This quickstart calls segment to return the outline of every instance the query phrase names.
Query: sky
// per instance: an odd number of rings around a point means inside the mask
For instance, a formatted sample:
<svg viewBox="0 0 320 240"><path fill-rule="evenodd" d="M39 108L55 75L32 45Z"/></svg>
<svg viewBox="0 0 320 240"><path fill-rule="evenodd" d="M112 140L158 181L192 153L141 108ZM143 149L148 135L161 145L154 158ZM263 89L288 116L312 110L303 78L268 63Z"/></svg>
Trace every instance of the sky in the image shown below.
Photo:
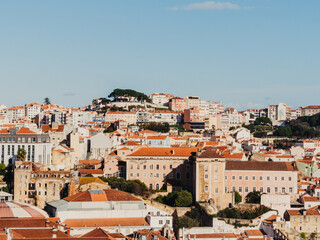
<svg viewBox="0 0 320 240"><path fill-rule="evenodd" d="M320 0L301 1L293 0L218 0L214 1L186 0L54 0L48 1L38 0L0 1L0 78L1 86L0 103L8 107L33 102L42 103L45 97L49 97L53 103L76 107L90 104L93 98L105 97L116 88L129 88L149 94L156 92L170 93L181 97L193 95L205 100L220 101L226 106L232 106L240 109L265 107L271 104L285 103L293 107L320 104Z"/></svg>

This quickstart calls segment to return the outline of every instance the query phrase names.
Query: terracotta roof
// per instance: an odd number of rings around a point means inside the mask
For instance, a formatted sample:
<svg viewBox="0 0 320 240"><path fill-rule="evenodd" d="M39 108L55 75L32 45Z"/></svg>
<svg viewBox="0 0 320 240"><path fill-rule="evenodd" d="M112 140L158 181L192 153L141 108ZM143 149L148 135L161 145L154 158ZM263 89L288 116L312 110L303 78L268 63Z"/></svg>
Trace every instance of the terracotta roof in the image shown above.
<svg viewBox="0 0 320 240"><path fill-rule="evenodd" d="M217 153L217 150L213 149L209 149L207 150L206 150L199 155L198 158L222 158L221 154Z"/></svg>
<svg viewBox="0 0 320 240"><path fill-rule="evenodd" d="M65 201L72 202L81 202L110 201L142 201L128 193L121 191L113 189L105 189L103 190L89 190L82 192L76 194L68 197L64 198Z"/></svg>
<svg viewBox="0 0 320 240"><path fill-rule="evenodd" d="M226 170L239 170L260 171L297 171L297 167L293 166L294 163L288 162L270 162L250 161L226 161Z"/></svg>
<svg viewBox="0 0 320 240"><path fill-rule="evenodd" d="M0 134L9 134L9 133L8 129L2 129L1 131L0 129Z"/></svg>
<svg viewBox="0 0 320 240"><path fill-rule="evenodd" d="M36 134L36 133L32 131L28 128L24 127L22 127L15 133L18 134Z"/></svg>
<svg viewBox="0 0 320 240"><path fill-rule="evenodd" d="M190 239L199 238L217 238L221 239L226 238L236 238L236 235L233 233L210 233L206 234L190 234Z"/></svg>
<svg viewBox="0 0 320 240"><path fill-rule="evenodd" d="M293 210L287 210L287 211L290 216L294 216L303 215L303 211L305 210L306 211L306 215L320 215L320 205L307 209Z"/></svg>
<svg viewBox="0 0 320 240"><path fill-rule="evenodd" d="M38 238L36 239L43 238L52 238L52 235L55 234L57 238L64 238L69 236L65 233L59 230L47 229L41 229L39 228L35 229L31 228L26 228L24 229L10 229L10 231L12 235L12 239L25 239L25 238L29 239Z"/></svg>
<svg viewBox="0 0 320 240"><path fill-rule="evenodd" d="M69 227L94 227L98 226L102 227L115 226L149 226L149 225L145 219L146 218L97 218L93 219L68 219L64 221L64 225L65 224Z"/></svg>
<svg viewBox="0 0 320 240"><path fill-rule="evenodd" d="M2 230L6 228L34 228L45 227L49 224L51 225L48 226L54 226L58 225L56 224L49 219L47 218L13 218L9 219L7 218L5 219L0 219L0 229ZM48 219L49 221L49 223L48 224Z"/></svg>
<svg viewBox="0 0 320 240"><path fill-rule="evenodd" d="M144 147L146 148L141 148L127 156L159 156L186 157L192 156L192 154L197 152L197 148L158 148Z"/></svg>
<svg viewBox="0 0 320 240"><path fill-rule="evenodd" d="M148 135L147 140L164 140L169 136L149 136Z"/></svg>
<svg viewBox="0 0 320 240"><path fill-rule="evenodd" d="M81 236L81 238L94 237L99 238L104 237L102 238L107 238L111 240L115 240L115 239L110 233L106 231L101 228L97 228Z"/></svg>
<svg viewBox="0 0 320 240"><path fill-rule="evenodd" d="M103 170L99 169L78 169L77 171L82 174L100 174L100 175L104 173Z"/></svg>
<svg viewBox="0 0 320 240"><path fill-rule="evenodd" d="M92 183L98 183L102 184L107 185L106 183L99 178L97 177L82 177L79 179L79 183L80 185Z"/></svg>
<svg viewBox="0 0 320 240"><path fill-rule="evenodd" d="M42 132L63 132L64 128L64 125L59 125L57 129L52 128L48 125L42 125Z"/></svg>

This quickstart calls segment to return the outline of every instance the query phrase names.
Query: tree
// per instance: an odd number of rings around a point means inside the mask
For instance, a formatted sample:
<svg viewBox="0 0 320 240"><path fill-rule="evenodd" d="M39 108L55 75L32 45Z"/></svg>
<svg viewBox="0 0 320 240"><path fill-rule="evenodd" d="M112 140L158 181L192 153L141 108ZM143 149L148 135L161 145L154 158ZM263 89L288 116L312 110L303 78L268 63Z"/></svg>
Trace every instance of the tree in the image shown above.
<svg viewBox="0 0 320 240"><path fill-rule="evenodd" d="M0 163L0 175L3 175L1 176L5 175L6 171L6 167L4 163Z"/></svg>
<svg viewBox="0 0 320 240"><path fill-rule="evenodd" d="M135 97L138 101L142 101L147 100L145 101L150 101L149 97L145 94L131 89L122 89L116 88L118 89L114 89L108 96L109 98L113 98L114 101L117 97L124 96Z"/></svg>
<svg viewBox="0 0 320 240"><path fill-rule="evenodd" d="M44 99L44 104L48 105L52 103L51 102L49 98L47 97L45 98Z"/></svg>
<svg viewBox="0 0 320 240"><path fill-rule="evenodd" d="M266 125L268 124L272 125L272 120L271 122L270 118L266 117L258 117L260 118L256 118L255 122L254 120L254 125Z"/></svg>
<svg viewBox="0 0 320 240"><path fill-rule="evenodd" d="M88 174L84 177L94 177L92 174Z"/></svg>
<svg viewBox="0 0 320 240"><path fill-rule="evenodd" d="M303 231L300 235L300 239L306 239L306 235Z"/></svg>
<svg viewBox="0 0 320 240"><path fill-rule="evenodd" d="M275 135L280 136L287 137L291 137L292 135L292 131L290 126L283 126L285 127L280 127L276 130L278 131L275 131Z"/></svg>
<svg viewBox="0 0 320 240"><path fill-rule="evenodd" d="M185 190L178 192L177 197L176 195L175 204L173 204L177 207L187 207L191 206L193 202L192 195L191 193Z"/></svg>
<svg viewBox="0 0 320 240"><path fill-rule="evenodd" d="M175 222L174 223L174 227L175 229L186 228L190 228L195 227L196 223L196 221L195 220L190 218L186 216L182 216L182 217L177 218Z"/></svg>
<svg viewBox="0 0 320 240"><path fill-rule="evenodd" d="M261 193L258 191L254 191L249 193L248 194L246 197L246 202L249 203L260 204L261 197Z"/></svg>
<svg viewBox="0 0 320 240"><path fill-rule="evenodd" d="M20 161L25 161L26 157L26 153L27 154L25 149L23 148L19 148L17 152L17 159Z"/></svg>
<svg viewBox="0 0 320 240"><path fill-rule="evenodd" d="M237 204L241 202L242 202L242 196L238 193L240 192L235 191L234 194L235 199L235 203Z"/></svg>

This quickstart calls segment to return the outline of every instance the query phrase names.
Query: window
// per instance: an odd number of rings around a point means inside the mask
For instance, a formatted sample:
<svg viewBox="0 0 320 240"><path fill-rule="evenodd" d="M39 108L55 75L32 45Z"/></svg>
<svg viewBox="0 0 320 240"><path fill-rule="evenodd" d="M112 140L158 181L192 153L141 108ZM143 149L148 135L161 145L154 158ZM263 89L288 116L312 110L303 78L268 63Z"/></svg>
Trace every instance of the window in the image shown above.
<svg viewBox="0 0 320 240"><path fill-rule="evenodd" d="M239 193L242 193L242 187L237 188L239 189Z"/></svg>
<svg viewBox="0 0 320 240"><path fill-rule="evenodd" d="M157 171L158 170L159 170L160 167L158 163L156 166Z"/></svg>
<svg viewBox="0 0 320 240"><path fill-rule="evenodd" d="M255 192L256 191L256 187L251 188L254 189L251 191Z"/></svg>
<svg viewBox="0 0 320 240"><path fill-rule="evenodd" d="M166 165L163 165L163 170L166 170Z"/></svg>
<svg viewBox="0 0 320 240"><path fill-rule="evenodd" d="M208 192L208 185L205 185L205 192Z"/></svg>
<svg viewBox="0 0 320 240"><path fill-rule="evenodd" d="M233 193L235 190L236 192L236 187L234 185L232 188Z"/></svg>
<svg viewBox="0 0 320 240"><path fill-rule="evenodd" d="M208 166L205 166L204 169L207 173L208 170Z"/></svg>
<svg viewBox="0 0 320 240"><path fill-rule="evenodd" d="M133 177L133 173L130 173L130 177L132 178Z"/></svg>
<svg viewBox="0 0 320 240"><path fill-rule="evenodd" d="M275 187L275 191L277 194L278 190L278 187Z"/></svg>
<svg viewBox="0 0 320 240"><path fill-rule="evenodd" d="M150 170L153 170L153 164L150 165Z"/></svg>
<svg viewBox="0 0 320 240"><path fill-rule="evenodd" d="M260 175L259 180L262 181L263 179L262 175L261 177Z"/></svg>
<svg viewBox="0 0 320 240"><path fill-rule="evenodd" d="M252 180L255 181L256 179L256 177L254 176L252 176Z"/></svg>
<svg viewBox="0 0 320 240"><path fill-rule="evenodd" d="M143 169L146 170L146 165L143 165Z"/></svg>
<svg viewBox="0 0 320 240"><path fill-rule="evenodd" d="M140 174L138 173L136 173L137 178L141 177L140 176Z"/></svg>
<svg viewBox="0 0 320 240"><path fill-rule="evenodd" d="M208 174L205 174L204 177L206 181L208 178Z"/></svg>
<svg viewBox="0 0 320 240"><path fill-rule="evenodd" d="M284 181L284 177L281 177L281 180Z"/></svg>
<svg viewBox="0 0 320 240"><path fill-rule="evenodd" d="M156 173L156 177L159 178L159 173Z"/></svg>
<svg viewBox="0 0 320 240"><path fill-rule="evenodd" d="M275 178L275 181L277 181L277 175Z"/></svg>
<svg viewBox="0 0 320 240"><path fill-rule="evenodd" d="M260 192L263 193L263 187L260 187Z"/></svg>
<svg viewBox="0 0 320 240"><path fill-rule="evenodd" d="M235 176L232 176L232 180L235 180Z"/></svg>
<svg viewBox="0 0 320 240"><path fill-rule="evenodd" d="M153 178L153 173L150 173L150 177Z"/></svg>
<svg viewBox="0 0 320 240"><path fill-rule="evenodd" d="M169 167L171 169L173 169L173 167L171 163Z"/></svg>
<svg viewBox="0 0 320 240"><path fill-rule="evenodd" d="M267 180L269 181L270 180L270 176L267 176Z"/></svg>
<svg viewBox="0 0 320 240"><path fill-rule="evenodd" d="M228 178L226 174L225 179L226 181Z"/></svg>
<svg viewBox="0 0 320 240"><path fill-rule="evenodd" d="M249 177L247 176L245 176L245 180L248 181Z"/></svg>
<svg viewBox="0 0 320 240"><path fill-rule="evenodd" d="M267 193L270 193L270 187L267 187Z"/></svg>
<svg viewBox="0 0 320 240"><path fill-rule="evenodd" d="M133 169L133 164L130 164L130 169Z"/></svg>
<svg viewBox="0 0 320 240"><path fill-rule="evenodd" d="M219 188L217 187L215 187L215 193L218 193L219 192Z"/></svg>
<svg viewBox="0 0 320 240"><path fill-rule="evenodd" d="M285 187L282 187L282 192L284 195L285 191Z"/></svg>
<svg viewBox="0 0 320 240"><path fill-rule="evenodd" d="M239 176L239 180L242 180L242 176Z"/></svg>
<svg viewBox="0 0 320 240"><path fill-rule="evenodd" d="M289 193L292 193L293 191L292 187L289 187Z"/></svg>
<svg viewBox="0 0 320 240"><path fill-rule="evenodd" d="M163 224L163 220L159 220L159 224L163 225L161 224Z"/></svg>
<svg viewBox="0 0 320 240"><path fill-rule="evenodd" d="M290 182L292 179L291 177L288 178Z"/></svg>
<svg viewBox="0 0 320 240"><path fill-rule="evenodd" d="M248 187L245 187L245 193L248 193L249 192Z"/></svg>

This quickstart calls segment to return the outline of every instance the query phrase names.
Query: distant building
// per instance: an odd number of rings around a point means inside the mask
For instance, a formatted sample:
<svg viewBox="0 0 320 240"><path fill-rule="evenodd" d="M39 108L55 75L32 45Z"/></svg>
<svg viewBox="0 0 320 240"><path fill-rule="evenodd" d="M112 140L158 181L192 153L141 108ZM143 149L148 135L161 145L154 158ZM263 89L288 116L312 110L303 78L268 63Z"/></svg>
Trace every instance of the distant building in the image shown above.
<svg viewBox="0 0 320 240"><path fill-rule="evenodd" d="M7 165L10 163L14 163L17 159L17 153L19 148L24 148L27 154L25 159L28 161L41 163L47 166L51 166L51 148L52 146L50 142L49 135L45 134L38 134L25 127L21 127L20 129L6 129L0 130L0 155L1 163Z"/></svg>

